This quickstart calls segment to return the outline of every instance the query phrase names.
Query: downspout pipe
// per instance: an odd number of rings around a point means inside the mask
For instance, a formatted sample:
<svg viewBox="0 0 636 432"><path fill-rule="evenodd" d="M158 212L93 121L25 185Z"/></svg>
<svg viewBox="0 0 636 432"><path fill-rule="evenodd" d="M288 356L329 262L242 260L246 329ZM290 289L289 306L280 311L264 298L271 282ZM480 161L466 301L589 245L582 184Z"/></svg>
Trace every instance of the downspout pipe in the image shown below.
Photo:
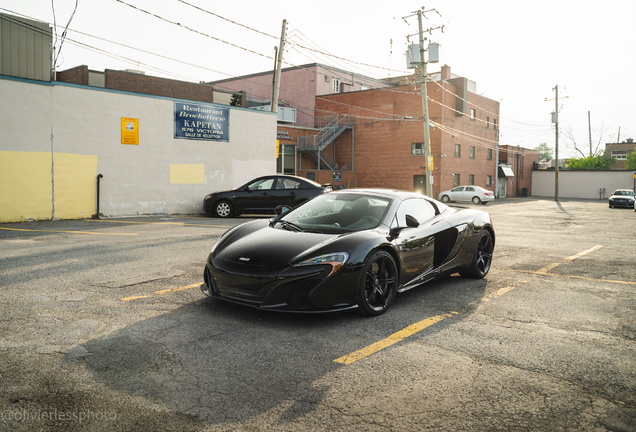
<svg viewBox="0 0 636 432"><path fill-rule="evenodd" d="M98 174L97 177L97 181L96 186L97 184L96 193L96 214L92 215L92 219L99 219L100 217L100 179L103 178L103 174Z"/></svg>

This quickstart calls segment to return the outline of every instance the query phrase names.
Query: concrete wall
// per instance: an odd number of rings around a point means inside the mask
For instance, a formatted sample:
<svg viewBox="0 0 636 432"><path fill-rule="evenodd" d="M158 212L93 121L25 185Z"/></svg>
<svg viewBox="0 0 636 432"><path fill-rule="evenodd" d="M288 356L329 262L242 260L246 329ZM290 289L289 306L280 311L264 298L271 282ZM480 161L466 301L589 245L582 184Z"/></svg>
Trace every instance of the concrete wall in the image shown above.
<svg viewBox="0 0 636 432"><path fill-rule="evenodd" d="M606 200L615 189L634 189L634 184L633 171L629 170L620 171L616 170L601 171L559 170L559 198L566 198L600 199L599 188L605 188L605 193L603 197ZM533 184L532 185L532 195L540 197L554 197L555 193L555 170L534 170L532 173Z"/></svg>
<svg viewBox="0 0 636 432"><path fill-rule="evenodd" d="M202 200L206 194L239 186L255 176L275 173L276 118L273 114L225 106L219 108L229 109L229 142L174 139L174 100L89 87L57 83L48 83L0 77L0 218L0 222L34 219L89 218L95 213L96 175L102 173L100 212L107 216L165 213L193 214L202 212ZM125 116L139 120L139 145L122 145L122 120Z"/></svg>

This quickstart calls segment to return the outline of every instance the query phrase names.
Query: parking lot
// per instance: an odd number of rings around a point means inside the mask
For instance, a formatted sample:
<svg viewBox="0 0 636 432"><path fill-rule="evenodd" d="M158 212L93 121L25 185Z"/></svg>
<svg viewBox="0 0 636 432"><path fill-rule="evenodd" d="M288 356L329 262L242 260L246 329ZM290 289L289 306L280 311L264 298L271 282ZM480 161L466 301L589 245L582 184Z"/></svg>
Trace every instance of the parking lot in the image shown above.
<svg viewBox="0 0 636 432"><path fill-rule="evenodd" d="M191 215L0 224L0 383L1 430L129 430L204 431L317 430L360 431L461 430L636 431L636 211L608 208L607 201L561 200L521 198L470 207L490 212L497 233L492 270L484 280L474 280L453 276L398 295L390 310L380 317L366 318L353 312L332 314L289 314L266 312L206 298L199 289L206 256L223 231L250 218L220 219Z"/></svg>

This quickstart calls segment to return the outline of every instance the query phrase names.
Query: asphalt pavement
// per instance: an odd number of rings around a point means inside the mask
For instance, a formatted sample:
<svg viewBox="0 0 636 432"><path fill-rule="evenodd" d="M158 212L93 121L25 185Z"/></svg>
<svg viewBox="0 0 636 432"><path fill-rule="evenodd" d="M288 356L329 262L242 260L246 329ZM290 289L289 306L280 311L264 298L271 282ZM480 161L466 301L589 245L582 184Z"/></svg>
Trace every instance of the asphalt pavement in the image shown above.
<svg viewBox="0 0 636 432"><path fill-rule="evenodd" d="M399 294L388 313L371 319L352 312L318 315L273 313L206 298L199 290L205 260L212 245L226 229L251 218L217 219L199 215L164 215L132 218L0 224L0 410L0 430L275 431L420 431L499 431L522 430L561 431L636 431L636 211L609 208L606 201L536 199L532 197L500 200L486 205L463 205L490 212L497 230L493 266L485 280L470 280L457 275Z"/></svg>

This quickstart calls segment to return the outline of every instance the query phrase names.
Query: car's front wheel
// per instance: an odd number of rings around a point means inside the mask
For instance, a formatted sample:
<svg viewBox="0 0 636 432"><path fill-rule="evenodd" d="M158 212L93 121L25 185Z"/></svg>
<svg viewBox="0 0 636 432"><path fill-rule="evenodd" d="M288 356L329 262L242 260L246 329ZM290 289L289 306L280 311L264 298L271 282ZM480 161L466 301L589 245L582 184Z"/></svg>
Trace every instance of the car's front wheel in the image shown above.
<svg viewBox="0 0 636 432"><path fill-rule="evenodd" d="M464 272L459 272L463 276L478 279L485 277L489 271L492 261L492 257L494 246L491 234L486 229L482 229L480 233L476 244L470 269Z"/></svg>
<svg viewBox="0 0 636 432"><path fill-rule="evenodd" d="M446 195L444 195L441 197L441 201L445 203L446 203L450 202L450 198Z"/></svg>
<svg viewBox="0 0 636 432"><path fill-rule="evenodd" d="M361 277L358 296L359 298L358 303L361 313L368 316L376 316L385 312L389 308L395 297L397 292L398 276L397 267L394 260L390 254L385 251L377 251L370 256L366 261L364 271Z"/></svg>
<svg viewBox="0 0 636 432"><path fill-rule="evenodd" d="M223 218L230 217L232 214L232 204L227 201L220 201L220 202L216 204L215 209L216 215L219 217Z"/></svg>

